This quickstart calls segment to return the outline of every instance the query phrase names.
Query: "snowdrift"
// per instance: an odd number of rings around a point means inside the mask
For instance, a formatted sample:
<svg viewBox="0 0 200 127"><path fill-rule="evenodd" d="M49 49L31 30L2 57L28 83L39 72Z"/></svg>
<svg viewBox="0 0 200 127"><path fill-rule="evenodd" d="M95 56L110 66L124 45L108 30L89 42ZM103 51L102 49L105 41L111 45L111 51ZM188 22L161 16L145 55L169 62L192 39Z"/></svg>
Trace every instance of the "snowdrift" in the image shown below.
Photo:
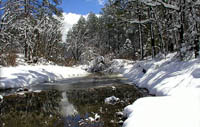
<svg viewBox="0 0 200 127"><path fill-rule="evenodd" d="M57 80L68 78L84 76L88 75L90 73L88 73L80 68L81 67L65 67L53 65L37 65L35 66L26 66L8 67L4 67L0 68L0 89L16 88L23 87L40 83L47 82L51 82Z"/></svg>
<svg viewBox="0 0 200 127"><path fill-rule="evenodd" d="M128 117L123 126L126 127L189 127L200 127L200 59L194 59L187 61L179 61L176 57L176 53L166 55L166 58L158 59L153 60L149 59L142 61L135 61L121 60L117 59L113 61L111 69L122 74L123 76L127 78L134 84L140 87L147 88L151 94L154 94L158 97L147 97L139 99L131 105L127 106L124 110L124 114Z"/></svg>

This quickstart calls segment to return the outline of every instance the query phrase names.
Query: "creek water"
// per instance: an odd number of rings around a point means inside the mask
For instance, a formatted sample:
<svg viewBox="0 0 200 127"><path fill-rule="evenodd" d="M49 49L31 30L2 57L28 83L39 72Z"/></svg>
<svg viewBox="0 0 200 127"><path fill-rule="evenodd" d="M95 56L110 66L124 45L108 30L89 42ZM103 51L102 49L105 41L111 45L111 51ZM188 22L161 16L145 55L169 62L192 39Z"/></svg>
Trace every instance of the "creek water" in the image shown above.
<svg viewBox="0 0 200 127"><path fill-rule="evenodd" d="M14 89L5 91L1 91L0 95L4 95L4 99L0 104L0 127L55 127L118 127L122 126L123 118L116 113L121 112L126 105L133 103L137 99L144 96L147 96L147 93L145 93L140 89L132 85L128 85L128 80L118 75L114 74L92 74L86 77L66 79L50 83L44 83L32 86L28 88L24 91L18 92ZM119 101L111 104L106 104L104 99L111 96L119 97Z"/></svg>

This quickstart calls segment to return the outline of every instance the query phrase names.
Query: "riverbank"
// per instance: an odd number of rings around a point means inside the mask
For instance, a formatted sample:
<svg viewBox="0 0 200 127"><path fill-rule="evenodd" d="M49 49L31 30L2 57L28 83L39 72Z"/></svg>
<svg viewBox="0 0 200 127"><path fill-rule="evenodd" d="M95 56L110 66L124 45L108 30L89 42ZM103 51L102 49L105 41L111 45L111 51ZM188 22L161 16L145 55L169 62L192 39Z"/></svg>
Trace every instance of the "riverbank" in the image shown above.
<svg viewBox="0 0 200 127"><path fill-rule="evenodd" d="M1 67L0 70L0 89L4 89L15 88L24 87L36 84L47 82L55 82L53 81L69 78L86 76L90 74L79 67L68 67L52 65L23 65L25 66L7 67Z"/></svg>
<svg viewBox="0 0 200 127"><path fill-rule="evenodd" d="M113 62L111 69L115 72L119 72L125 77L129 79L133 83L140 87L147 88L151 94L154 94L158 97L147 97L139 99L131 105L127 106L124 110L124 114L128 117L123 126L126 127L174 127L179 127L177 126L186 127L190 126L193 127L199 127L200 125L200 69L200 59L194 59L187 61L179 61L175 53L167 55L165 59L165 57L161 57L153 60L149 59L142 61L115 60Z"/></svg>

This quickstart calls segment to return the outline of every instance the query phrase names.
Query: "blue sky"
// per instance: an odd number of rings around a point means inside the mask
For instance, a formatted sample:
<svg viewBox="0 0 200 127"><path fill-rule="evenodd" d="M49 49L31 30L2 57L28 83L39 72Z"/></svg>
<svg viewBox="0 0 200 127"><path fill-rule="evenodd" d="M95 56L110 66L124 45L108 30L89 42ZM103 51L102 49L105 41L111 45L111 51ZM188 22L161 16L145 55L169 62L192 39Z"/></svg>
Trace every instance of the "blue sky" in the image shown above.
<svg viewBox="0 0 200 127"><path fill-rule="evenodd" d="M74 13L78 14L85 15L91 12L92 12L96 14L100 14L98 13L102 10L100 9L103 8L104 0L63 0L61 7L62 7L64 12L67 13Z"/></svg>
<svg viewBox="0 0 200 127"><path fill-rule="evenodd" d="M88 14L91 12L95 13L98 16L101 10L102 7L103 9L103 6L106 0L63 0L62 5L60 6L63 10L64 11L63 15L64 17L62 31L63 36L62 37L63 42L65 42L66 38L66 35L69 29L71 29L74 24L76 24L80 17L82 16L86 18L87 18Z"/></svg>

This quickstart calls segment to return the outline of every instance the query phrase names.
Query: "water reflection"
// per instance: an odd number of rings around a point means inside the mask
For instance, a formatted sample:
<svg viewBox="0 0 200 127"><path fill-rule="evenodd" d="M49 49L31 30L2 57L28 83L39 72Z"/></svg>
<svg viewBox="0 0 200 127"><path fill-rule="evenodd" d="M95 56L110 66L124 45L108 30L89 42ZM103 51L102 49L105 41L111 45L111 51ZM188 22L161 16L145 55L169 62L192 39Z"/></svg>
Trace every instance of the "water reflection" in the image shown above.
<svg viewBox="0 0 200 127"><path fill-rule="evenodd" d="M73 104L69 103L69 101L67 97L66 92L62 92L62 98L60 103L61 111L62 116L64 117L77 115L78 113L78 112L75 108Z"/></svg>

